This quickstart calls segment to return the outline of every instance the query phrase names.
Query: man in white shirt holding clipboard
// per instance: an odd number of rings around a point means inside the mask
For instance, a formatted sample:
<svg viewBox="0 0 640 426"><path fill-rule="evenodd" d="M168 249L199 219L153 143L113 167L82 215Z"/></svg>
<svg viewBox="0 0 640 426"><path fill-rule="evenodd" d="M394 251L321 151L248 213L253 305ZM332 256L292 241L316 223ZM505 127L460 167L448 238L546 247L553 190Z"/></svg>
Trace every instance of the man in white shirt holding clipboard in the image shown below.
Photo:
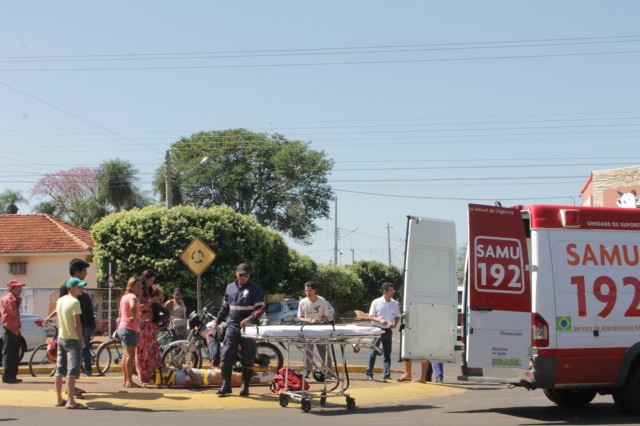
<svg viewBox="0 0 640 426"><path fill-rule="evenodd" d="M383 380L391 380L390 372L391 360L392 338L392 329L395 329L400 319L399 303L393 297L395 290L395 284L386 281L382 286L382 296L374 300L371 304L369 312L369 320L372 321L372 325L380 328L385 331L375 343L378 348L382 343L383 361ZM367 380L373 380L373 371L377 355L376 350L370 349L366 372Z"/></svg>

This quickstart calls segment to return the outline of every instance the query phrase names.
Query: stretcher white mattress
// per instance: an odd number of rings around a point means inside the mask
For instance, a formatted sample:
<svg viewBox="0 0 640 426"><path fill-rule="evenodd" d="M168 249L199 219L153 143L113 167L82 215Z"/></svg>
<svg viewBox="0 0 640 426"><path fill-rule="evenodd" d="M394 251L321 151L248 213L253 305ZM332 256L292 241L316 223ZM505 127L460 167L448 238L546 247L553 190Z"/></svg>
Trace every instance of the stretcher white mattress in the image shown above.
<svg viewBox="0 0 640 426"><path fill-rule="evenodd" d="M336 325L335 328L330 325L306 325L302 327L299 325L274 325L272 326L262 326L258 328L248 327L245 330L245 336L256 338L341 338L345 339L352 338L376 337L382 334L383 330L378 327L353 325Z"/></svg>

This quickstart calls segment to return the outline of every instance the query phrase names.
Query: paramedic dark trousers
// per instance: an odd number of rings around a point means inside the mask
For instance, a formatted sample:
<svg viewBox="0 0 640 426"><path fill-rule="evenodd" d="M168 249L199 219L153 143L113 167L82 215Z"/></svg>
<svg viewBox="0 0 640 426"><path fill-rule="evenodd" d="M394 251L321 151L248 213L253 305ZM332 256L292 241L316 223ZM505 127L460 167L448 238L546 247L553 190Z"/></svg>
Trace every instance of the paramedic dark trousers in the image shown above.
<svg viewBox="0 0 640 426"><path fill-rule="evenodd" d="M383 379L387 379L390 378L391 355L392 343L392 329L383 329L384 332L375 344L378 348L382 343L383 357ZM366 376L369 377L373 377L373 371L377 355L375 350L371 349L369 352L369 358L367 363Z"/></svg>
<svg viewBox="0 0 640 426"><path fill-rule="evenodd" d="M221 363L227 365L234 366L236 362L238 353L238 348L240 345L240 353L242 366L246 368L252 368L256 353L256 342L250 338L242 338L240 329L236 326L232 325L227 325L225 333L225 338L224 343L221 349Z"/></svg>

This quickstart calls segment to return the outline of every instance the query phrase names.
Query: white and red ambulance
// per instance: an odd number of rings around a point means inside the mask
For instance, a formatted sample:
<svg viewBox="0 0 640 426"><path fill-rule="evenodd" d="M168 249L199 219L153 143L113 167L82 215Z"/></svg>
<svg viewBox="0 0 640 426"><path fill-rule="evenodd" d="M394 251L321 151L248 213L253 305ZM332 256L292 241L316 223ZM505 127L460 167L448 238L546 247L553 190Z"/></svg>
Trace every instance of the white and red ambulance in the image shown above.
<svg viewBox="0 0 640 426"><path fill-rule="evenodd" d="M536 205L528 207L507 208L481 205L468 205L469 234L464 284L464 352L461 379L505 383L532 389L542 389L550 400L560 405L587 405L597 393L612 394L616 405L627 413L640 414L640 210L590 207ZM453 362L455 315L452 306L455 287L455 225L451 222L409 216L405 268L403 335L400 357L408 359L428 359ZM431 343L416 343L432 339Z"/></svg>

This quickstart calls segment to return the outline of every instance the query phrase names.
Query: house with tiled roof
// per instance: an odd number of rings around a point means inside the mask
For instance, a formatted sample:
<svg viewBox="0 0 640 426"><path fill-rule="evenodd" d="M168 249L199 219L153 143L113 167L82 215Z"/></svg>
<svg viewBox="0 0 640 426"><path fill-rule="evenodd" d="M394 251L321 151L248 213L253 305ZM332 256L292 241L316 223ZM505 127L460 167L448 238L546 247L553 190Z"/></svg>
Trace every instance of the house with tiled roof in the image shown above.
<svg viewBox="0 0 640 426"><path fill-rule="evenodd" d="M69 261L73 258L80 258L91 263L94 244L88 231L65 222L46 214L0 214L0 284L4 287L11 279L17 279L25 283L31 288L58 288L69 276L68 269ZM97 268L92 266L86 279L90 287L95 287L97 282Z"/></svg>

